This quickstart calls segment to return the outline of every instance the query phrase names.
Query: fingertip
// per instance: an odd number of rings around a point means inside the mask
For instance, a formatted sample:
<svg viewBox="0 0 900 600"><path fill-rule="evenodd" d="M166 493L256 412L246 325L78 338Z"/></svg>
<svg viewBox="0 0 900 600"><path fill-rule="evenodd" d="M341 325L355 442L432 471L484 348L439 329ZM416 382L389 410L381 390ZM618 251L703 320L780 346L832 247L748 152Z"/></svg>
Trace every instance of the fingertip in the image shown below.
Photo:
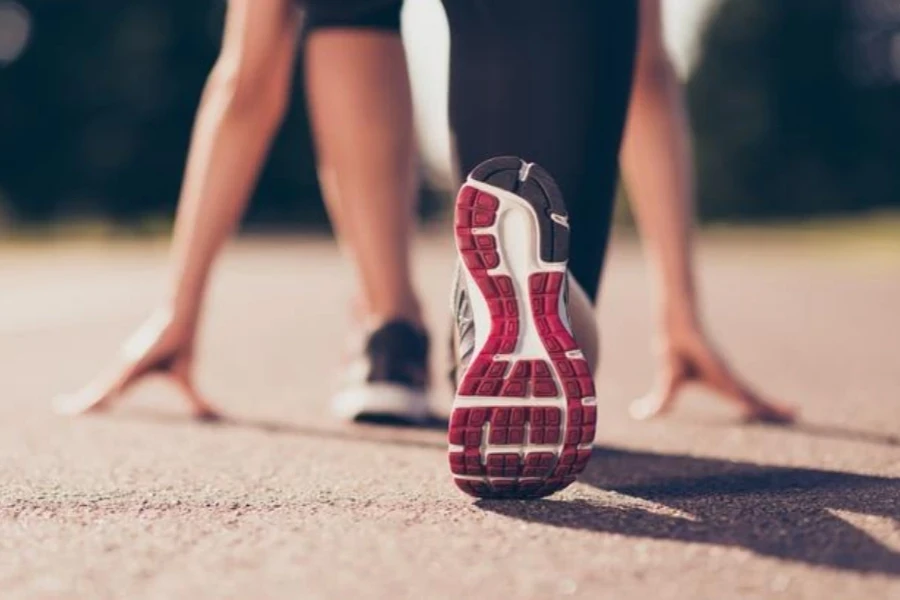
<svg viewBox="0 0 900 600"><path fill-rule="evenodd" d="M757 423L788 426L795 424L799 419L799 411L796 407L782 406L775 406L769 405L746 414L745 420L752 423Z"/></svg>
<svg viewBox="0 0 900 600"><path fill-rule="evenodd" d="M223 415L211 409L207 409L200 411L195 411L193 414L193 418L198 421L205 424L212 424L221 423L226 420Z"/></svg>
<svg viewBox="0 0 900 600"><path fill-rule="evenodd" d="M197 420L208 423L220 422L224 419L223 415L217 410L194 388L192 384L182 380L177 381L186 397L191 409L192 417Z"/></svg>
<svg viewBox="0 0 900 600"><path fill-rule="evenodd" d="M63 394L55 396L51 401L51 409L57 414L61 416L77 416L92 412L98 412L105 409L109 399L107 396L92 397L86 394Z"/></svg>
<svg viewBox="0 0 900 600"><path fill-rule="evenodd" d="M69 395L56 395L51 400L51 410L57 414L63 416L70 416L73 414L71 410L71 403Z"/></svg>
<svg viewBox="0 0 900 600"><path fill-rule="evenodd" d="M658 417L662 413L663 405L654 395L647 395L631 402L628 410L630 415L634 420L645 421Z"/></svg>

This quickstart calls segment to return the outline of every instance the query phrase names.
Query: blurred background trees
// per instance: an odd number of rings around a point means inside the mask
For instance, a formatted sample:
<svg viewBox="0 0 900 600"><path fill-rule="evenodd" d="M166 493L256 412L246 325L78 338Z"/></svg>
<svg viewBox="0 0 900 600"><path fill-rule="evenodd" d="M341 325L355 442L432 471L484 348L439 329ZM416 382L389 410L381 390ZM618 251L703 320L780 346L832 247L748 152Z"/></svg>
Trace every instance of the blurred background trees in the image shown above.
<svg viewBox="0 0 900 600"><path fill-rule="evenodd" d="M802 216L900 206L900 2L890 0L723 0L708 21L698 61L687 86L697 154L699 204L703 218L735 220ZM224 8L222 0L134 0L125 3L49 0L0 1L0 208L18 222L38 222L87 215L128 223L170 217L174 209L192 121L204 79L216 55ZM325 222L314 170L302 92L299 86L292 109L275 146L248 219L253 224L314 226ZM23 14L30 20L30 40L17 58L1 54L16 34L10 15Z"/></svg>
<svg viewBox="0 0 900 600"><path fill-rule="evenodd" d="M738 220L864 211L884 207L900 207L900 0L728 0L713 14L702 37L700 59L687 86L697 162L699 204L703 218Z"/></svg>
<svg viewBox="0 0 900 600"><path fill-rule="evenodd" d="M20 2L31 14L32 38L21 58L0 71L0 130L2 134L0 190L16 220L29 221L95 214L124 224L173 213L194 116L205 79L215 59L221 34L225 3L219 0L134 0L118 3L37 0ZM275 144L248 217L250 222L274 224L320 224L326 221L317 186L302 92L295 94L292 109Z"/></svg>

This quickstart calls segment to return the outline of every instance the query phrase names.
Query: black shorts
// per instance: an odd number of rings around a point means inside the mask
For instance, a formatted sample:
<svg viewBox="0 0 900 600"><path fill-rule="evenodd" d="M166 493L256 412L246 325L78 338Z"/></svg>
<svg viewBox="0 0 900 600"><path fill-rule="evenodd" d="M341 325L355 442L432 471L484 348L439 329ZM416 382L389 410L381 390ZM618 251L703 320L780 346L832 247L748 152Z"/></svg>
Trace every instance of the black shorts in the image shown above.
<svg viewBox="0 0 900 600"><path fill-rule="evenodd" d="M305 16L305 27L307 31L319 28L336 27L361 28L395 31L400 31L400 15L404 0L299 0L299 4L304 8Z"/></svg>

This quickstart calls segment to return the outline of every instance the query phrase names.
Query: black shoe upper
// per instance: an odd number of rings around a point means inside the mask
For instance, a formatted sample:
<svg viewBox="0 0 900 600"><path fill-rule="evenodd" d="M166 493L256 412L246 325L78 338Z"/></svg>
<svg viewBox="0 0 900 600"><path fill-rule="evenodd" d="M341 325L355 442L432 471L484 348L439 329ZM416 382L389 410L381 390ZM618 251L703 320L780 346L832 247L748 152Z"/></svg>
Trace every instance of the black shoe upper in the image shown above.
<svg viewBox="0 0 900 600"><path fill-rule="evenodd" d="M416 389L425 389L428 383L428 369L429 339L425 332L408 322L400 320L396 320L385 323L370 335L365 345L365 355L369 363L369 367L366 381L370 383L392 383Z"/></svg>

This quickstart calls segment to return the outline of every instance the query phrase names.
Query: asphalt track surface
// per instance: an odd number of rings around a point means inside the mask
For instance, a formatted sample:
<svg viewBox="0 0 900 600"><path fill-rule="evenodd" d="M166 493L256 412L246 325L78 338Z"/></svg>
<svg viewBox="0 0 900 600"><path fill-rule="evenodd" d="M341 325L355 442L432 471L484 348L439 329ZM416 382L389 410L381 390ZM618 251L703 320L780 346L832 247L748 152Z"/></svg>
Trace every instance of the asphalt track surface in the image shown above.
<svg viewBox="0 0 900 600"><path fill-rule="evenodd" d="M1 598L655 598L900 598L900 262L752 242L704 245L701 257L703 299L711 329L740 370L766 391L801 406L804 421L795 429L741 425L729 409L703 393L689 393L674 415L645 424L628 420L627 402L645 391L653 377L646 275L639 250L631 243L615 244L602 298L603 364L599 380L600 422L594 457L580 483L543 502L478 502L459 493L449 481L443 431L344 426L329 419L327 398L342 350L352 278L332 243L318 238L242 242L231 249L218 269L200 351L200 380L206 393L231 416L227 424L205 425L188 421L174 391L151 380L111 415L67 420L51 413L52 396L76 388L105 363L160 296L165 278L165 253L162 245L75 246L63 243L34 249L0 247L0 594ZM416 249L416 267L435 335L435 409L446 412L449 395L444 383L447 289L453 254L448 240L428 238Z"/></svg>

